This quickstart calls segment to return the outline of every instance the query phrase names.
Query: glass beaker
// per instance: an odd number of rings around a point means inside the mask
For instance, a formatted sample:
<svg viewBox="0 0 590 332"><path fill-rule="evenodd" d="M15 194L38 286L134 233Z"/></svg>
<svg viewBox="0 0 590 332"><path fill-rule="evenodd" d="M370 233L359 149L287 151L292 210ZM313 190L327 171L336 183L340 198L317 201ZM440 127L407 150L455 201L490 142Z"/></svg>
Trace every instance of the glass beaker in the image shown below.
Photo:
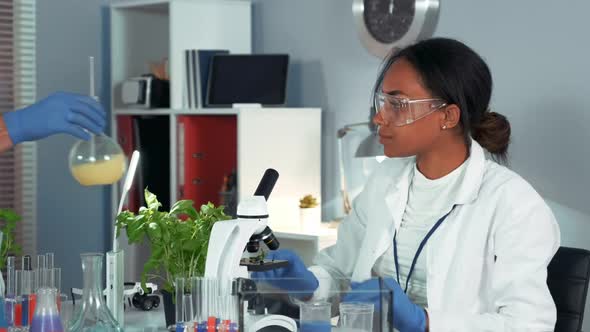
<svg viewBox="0 0 590 332"><path fill-rule="evenodd" d="M331 331L331 304L327 302L314 302L306 303L304 302L300 304L300 332L327 332Z"/></svg>
<svg viewBox="0 0 590 332"><path fill-rule="evenodd" d="M30 332L63 332L63 328L60 316L57 309L56 301L57 291L52 288L40 288L37 293L37 303L30 329Z"/></svg>
<svg viewBox="0 0 590 332"><path fill-rule="evenodd" d="M103 254L97 253L86 253L81 254L83 274L84 285L81 308L76 312L68 330L70 332L90 332L94 331L107 332L122 332L122 329L106 305L103 296L102 286L103 264Z"/></svg>
<svg viewBox="0 0 590 332"><path fill-rule="evenodd" d="M80 184L85 186L113 184L121 178L125 172L126 166L125 157L121 148L115 140L105 135L93 135L89 141L79 140L71 149L69 155L69 166L71 174Z"/></svg>
<svg viewBox="0 0 590 332"><path fill-rule="evenodd" d="M339 326L343 328L348 328L355 331L364 332L371 332L373 324L374 303L345 302L347 303L340 303L339 307L340 317Z"/></svg>

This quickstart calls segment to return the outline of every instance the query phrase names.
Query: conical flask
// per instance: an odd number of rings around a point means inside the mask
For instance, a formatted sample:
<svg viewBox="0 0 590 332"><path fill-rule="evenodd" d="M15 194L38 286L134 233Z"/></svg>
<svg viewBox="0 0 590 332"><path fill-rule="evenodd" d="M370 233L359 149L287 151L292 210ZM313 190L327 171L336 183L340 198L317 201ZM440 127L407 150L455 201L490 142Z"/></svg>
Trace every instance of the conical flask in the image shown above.
<svg viewBox="0 0 590 332"><path fill-rule="evenodd" d="M54 288L40 288L37 292L37 302L35 311L29 332L64 332L63 327L56 303L57 290Z"/></svg>
<svg viewBox="0 0 590 332"><path fill-rule="evenodd" d="M84 284L82 303L80 308L71 322L68 332L122 332L123 330L115 319L103 300L102 283L103 269L103 254L97 253L87 253L81 254Z"/></svg>

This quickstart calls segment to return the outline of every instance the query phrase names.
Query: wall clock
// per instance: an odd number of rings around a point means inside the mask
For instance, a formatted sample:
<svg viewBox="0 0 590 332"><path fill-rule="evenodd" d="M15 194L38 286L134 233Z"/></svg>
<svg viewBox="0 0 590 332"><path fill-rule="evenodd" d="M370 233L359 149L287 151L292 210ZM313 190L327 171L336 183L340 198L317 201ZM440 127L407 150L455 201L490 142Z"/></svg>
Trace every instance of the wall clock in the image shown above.
<svg viewBox="0 0 590 332"><path fill-rule="evenodd" d="M381 58L385 57L393 48L399 48L413 43L419 40L431 37L435 30L439 14L439 0L353 0L353 14L361 42L368 50L372 54Z"/></svg>

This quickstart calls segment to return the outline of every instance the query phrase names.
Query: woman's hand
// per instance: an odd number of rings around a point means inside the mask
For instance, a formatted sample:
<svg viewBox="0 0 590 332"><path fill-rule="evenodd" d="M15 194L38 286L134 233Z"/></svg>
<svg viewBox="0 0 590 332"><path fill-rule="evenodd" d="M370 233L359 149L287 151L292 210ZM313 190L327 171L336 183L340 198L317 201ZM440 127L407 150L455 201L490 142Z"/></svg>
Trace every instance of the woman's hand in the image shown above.
<svg viewBox="0 0 590 332"><path fill-rule="evenodd" d="M393 290L393 324L395 328L401 332L422 332L427 331L427 315L424 309L412 302L394 279L390 278L372 279L363 282L351 284L351 291L343 298L342 302L366 302L375 304L375 310L381 310L381 300L382 290Z"/></svg>
<svg viewBox="0 0 590 332"><path fill-rule="evenodd" d="M304 298L311 297L319 284L318 280L313 273L309 271L299 256L295 252L288 250L278 250L269 252L265 259L276 260L285 260L289 262L289 266L287 267L261 272L256 272L252 273L252 279L257 280L262 280L278 288L289 291L293 297Z"/></svg>

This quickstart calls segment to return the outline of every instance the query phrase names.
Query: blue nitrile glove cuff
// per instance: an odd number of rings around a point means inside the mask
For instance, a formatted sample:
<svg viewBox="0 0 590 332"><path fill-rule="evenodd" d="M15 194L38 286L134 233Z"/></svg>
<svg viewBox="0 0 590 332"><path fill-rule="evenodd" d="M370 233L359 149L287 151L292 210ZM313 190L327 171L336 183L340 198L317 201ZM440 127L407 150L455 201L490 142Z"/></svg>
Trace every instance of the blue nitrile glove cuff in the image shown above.
<svg viewBox="0 0 590 332"><path fill-rule="evenodd" d="M24 141L22 134L21 118L19 112L15 111L10 111L12 112L7 112L2 115L10 138L15 145Z"/></svg>
<svg viewBox="0 0 590 332"><path fill-rule="evenodd" d="M394 328L402 332L424 332L426 328L426 315L423 308L413 303L393 278L383 278L383 286L393 290L393 305L392 316ZM351 283L351 290L355 291L348 294L343 298L342 302L366 302L375 304L375 310L381 310L379 301L381 296L379 279L373 279L363 282Z"/></svg>
<svg viewBox="0 0 590 332"><path fill-rule="evenodd" d="M270 252L265 259L270 260L286 260L290 263L288 267L261 272L253 272L251 276L253 280L263 280L275 287L288 291L290 295L296 298L302 298L311 297L313 293L319 286L319 282L313 273L309 271L297 254L289 250L280 250Z"/></svg>

